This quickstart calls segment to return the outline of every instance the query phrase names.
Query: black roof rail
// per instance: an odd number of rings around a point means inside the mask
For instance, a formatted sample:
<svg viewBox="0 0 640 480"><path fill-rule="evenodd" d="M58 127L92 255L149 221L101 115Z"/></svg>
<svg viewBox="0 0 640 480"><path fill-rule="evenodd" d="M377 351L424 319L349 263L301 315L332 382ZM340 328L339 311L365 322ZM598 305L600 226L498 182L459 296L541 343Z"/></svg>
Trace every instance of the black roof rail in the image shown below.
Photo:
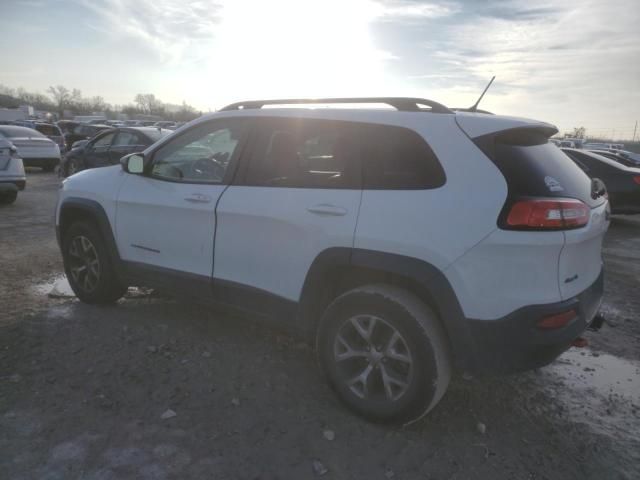
<svg viewBox="0 0 640 480"><path fill-rule="evenodd" d="M260 100L247 101L239 102L228 105L220 110L224 111L246 109L259 109L266 105L318 104L369 104L373 103L386 104L395 108L399 111L415 112L424 111L429 111L433 113L454 113L452 110L441 104L432 100L417 98L393 97L355 97L351 98L324 98L302 99L298 98L294 99ZM425 106L430 107L430 110L425 110L419 106Z"/></svg>

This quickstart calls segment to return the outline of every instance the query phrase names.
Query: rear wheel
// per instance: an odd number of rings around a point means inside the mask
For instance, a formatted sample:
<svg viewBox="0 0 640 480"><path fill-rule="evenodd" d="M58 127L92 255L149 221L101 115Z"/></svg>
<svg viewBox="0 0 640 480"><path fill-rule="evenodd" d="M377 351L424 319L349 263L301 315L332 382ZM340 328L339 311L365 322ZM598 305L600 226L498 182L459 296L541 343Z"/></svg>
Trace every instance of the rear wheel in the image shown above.
<svg viewBox="0 0 640 480"><path fill-rule="evenodd" d="M451 374L451 362L447 338L434 312L418 298L406 290L390 285L369 285L352 290L335 299L324 313L317 337L317 352L320 363L330 384L344 403L355 412L374 421L391 421L407 423L417 420L431 410L445 393Z"/></svg>
<svg viewBox="0 0 640 480"><path fill-rule="evenodd" d="M15 202L17 198L18 193L16 191L12 191L10 192L0 193L0 204L11 204Z"/></svg>
<svg viewBox="0 0 640 480"><path fill-rule="evenodd" d="M87 222L76 222L68 229L63 238L63 256L65 271L70 285L77 297L85 303L96 304L112 303L123 296L128 288L121 284L117 278L114 268L98 229L92 224Z"/></svg>

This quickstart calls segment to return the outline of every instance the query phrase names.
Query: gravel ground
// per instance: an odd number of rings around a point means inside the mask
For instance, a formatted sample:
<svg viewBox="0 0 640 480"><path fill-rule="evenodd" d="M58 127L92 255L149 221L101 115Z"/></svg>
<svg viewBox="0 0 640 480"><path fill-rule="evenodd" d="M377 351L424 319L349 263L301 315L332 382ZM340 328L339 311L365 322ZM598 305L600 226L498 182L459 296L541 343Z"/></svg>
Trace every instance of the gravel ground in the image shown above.
<svg viewBox="0 0 640 480"><path fill-rule="evenodd" d="M63 270L52 225L58 179L53 175L29 171L28 186L14 205L0 208L0 478L13 479L371 479L640 479L640 328L637 315L640 310L640 218L614 217L604 248L607 277L605 304L606 324L600 332L586 334L591 348L570 350L550 366L526 374L493 378L455 377L443 401L427 418L405 429L369 424L345 411L318 374L311 348L300 340L247 319L136 290L114 307L86 306L69 297L51 298L48 294Z"/></svg>

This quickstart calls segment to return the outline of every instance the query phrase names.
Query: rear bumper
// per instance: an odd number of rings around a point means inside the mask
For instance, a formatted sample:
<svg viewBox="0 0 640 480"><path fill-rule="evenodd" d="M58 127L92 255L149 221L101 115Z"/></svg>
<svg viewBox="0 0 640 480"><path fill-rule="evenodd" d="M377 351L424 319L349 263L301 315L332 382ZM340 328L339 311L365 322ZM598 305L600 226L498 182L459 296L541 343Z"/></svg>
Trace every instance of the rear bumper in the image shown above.
<svg viewBox="0 0 640 480"><path fill-rule="evenodd" d="M640 187L634 192L614 193L610 193L611 214L640 214Z"/></svg>
<svg viewBox="0 0 640 480"><path fill-rule="evenodd" d="M25 167L40 167L55 166L60 163L60 158L51 157L49 158L23 158L23 163Z"/></svg>
<svg viewBox="0 0 640 480"><path fill-rule="evenodd" d="M580 336L591 322L599 309L603 294L604 279L602 271L596 281L584 291L569 300L552 304L525 306L502 318L495 320L481 320L467 319L474 348L473 362L467 362L473 367L469 369L477 373L509 373L534 369L550 363L571 346L574 340ZM535 325L539 320L546 316L567 311L573 308L579 315L567 325L556 330L541 330Z"/></svg>
<svg viewBox="0 0 640 480"><path fill-rule="evenodd" d="M24 190L26 186L26 179L15 179L7 180L0 177L0 192L5 191L13 191Z"/></svg>

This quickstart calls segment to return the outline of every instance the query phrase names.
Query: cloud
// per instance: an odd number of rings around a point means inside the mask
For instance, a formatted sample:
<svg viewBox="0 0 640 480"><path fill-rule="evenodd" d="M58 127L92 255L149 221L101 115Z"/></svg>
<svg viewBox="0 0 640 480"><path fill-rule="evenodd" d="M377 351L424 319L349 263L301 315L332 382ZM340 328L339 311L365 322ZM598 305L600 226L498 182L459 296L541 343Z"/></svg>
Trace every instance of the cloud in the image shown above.
<svg viewBox="0 0 640 480"><path fill-rule="evenodd" d="M458 12L460 8L458 4L453 2L429 2L405 0L384 0L374 2L376 15L378 20L393 22L416 22L428 19L440 18L450 16Z"/></svg>
<svg viewBox="0 0 640 480"><path fill-rule="evenodd" d="M79 0L81 4L98 16L90 25L93 29L109 34L113 37L137 41L150 50L162 60L171 63L178 63L192 57L204 43L210 42L215 37L215 30L221 19L221 4L214 1L201 1L179 2L171 0L138 0L134 2L126 0L106 0L99 2L88 0Z"/></svg>
<svg viewBox="0 0 640 480"><path fill-rule="evenodd" d="M487 5L477 2L460 3L460 10L450 17L424 24L422 36L412 39L420 44L418 60L429 69L413 68L406 79L451 99L457 104L472 104L493 73L498 77L484 103L500 112L521 113L523 106L527 105L527 115L553 116L565 122L596 118L594 125L610 122L620 123L624 117L628 123L639 114L640 80L640 8L635 0L617 0L604 3L598 0L558 0L550 4L542 3L531 9L530 1L511 0Z"/></svg>

